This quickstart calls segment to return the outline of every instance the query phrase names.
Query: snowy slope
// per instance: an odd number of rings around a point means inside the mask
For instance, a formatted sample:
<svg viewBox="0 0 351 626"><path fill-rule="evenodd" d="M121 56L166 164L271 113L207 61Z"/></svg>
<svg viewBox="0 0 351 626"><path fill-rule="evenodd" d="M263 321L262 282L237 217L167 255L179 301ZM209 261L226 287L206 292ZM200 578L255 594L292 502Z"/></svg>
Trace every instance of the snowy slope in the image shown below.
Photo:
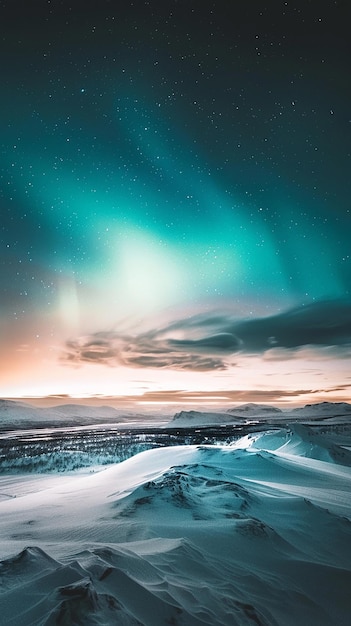
<svg viewBox="0 0 351 626"><path fill-rule="evenodd" d="M252 421L256 421L269 424L300 421L298 422L325 420L343 423L351 420L351 405L347 403L334 403L324 402L322 403L310 404L298 408L282 410L273 406L250 403L231 408L226 411L214 413L197 411L183 411L176 413L171 423L172 425L184 427L227 424L239 424Z"/></svg>
<svg viewBox="0 0 351 626"><path fill-rule="evenodd" d="M0 427L12 427L16 428L21 427L28 427L32 425L49 424L53 425L94 423L95 421L112 420L116 422L124 421L125 413L112 407L106 406L97 407L75 404L69 404L43 408L36 407L28 403L0 399Z"/></svg>
<svg viewBox="0 0 351 626"><path fill-rule="evenodd" d="M221 412L183 411L175 414L173 421L175 426L186 426L184 427L203 425L213 425L240 424L249 420L255 420L263 418L271 417L283 416L283 412L280 409L266 405L260 405L252 403L241 405Z"/></svg>
<svg viewBox="0 0 351 626"><path fill-rule="evenodd" d="M276 407L268 405L252 403L247 403L231 408L226 411L231 414L238 415L253 417L281 414L282 410Z"/></svg>
<svg viewBox="0 0 351 626"><path fill-rule="evenodd" d="M341 449L306 429L285 429L249 436L230 446L182 446L150 450L97 474L66 479L55 483L45 478L33 482L32 492L8 498L0 503L0 613L4 623L16 626L26 624L108 626L116 624L154 626L173 624L180 626L295 626L302 623L311 626L348 626L351 609L351 505L350 501L351 479L350 459Z"/></svg>
<svg viewBox="0 0 351 626"><path fill-rule="evenodd" d="M233 417L223 412L223 413L218 412L218 413L194 411L192 410L190 411L182 411L175 414L173 420L169 425L176 426L174 427L183 426L188 427L202 425L220 425L236 423L238 420L233 419Z"/></svg>
<svg viewBox="0 0 351 626"><path fill-rule="evenodd" d="M323 403L308 404L303 407L293 409L291 412L292 415L300 417L310 418L314 418L344 416L349 416L351 419L351 404L344 402L338 402L334 403L330 402L321 402Z"/></svg>

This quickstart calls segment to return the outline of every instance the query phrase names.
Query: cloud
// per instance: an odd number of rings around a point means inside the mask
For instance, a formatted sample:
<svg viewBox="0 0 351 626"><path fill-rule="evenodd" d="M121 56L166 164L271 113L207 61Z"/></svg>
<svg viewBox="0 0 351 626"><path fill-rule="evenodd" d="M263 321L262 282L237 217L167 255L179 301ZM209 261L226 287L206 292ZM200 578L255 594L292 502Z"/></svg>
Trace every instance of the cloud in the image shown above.
<svg viewBox="0 0 351 626"><path fill-rule="evenodd" d="M160 356L156 356L142 355L130 358L128 360L127 364L130 366L136 366L148 368L171 368L181 370L206 371L218 370L225 369L226 367L223 360L209 357L201 357L197 355L179 354L169 353L168 355Z"/></svg>
<svg viewBox="0 0 351 626"><path fill-rule="evenodd" d="M113 366L119 365L132 367L169 369L170 368L181 370L208 371L225 369L226 366L221 358L205 355L201 355L185 352L181 348L177 351L170 348L169 343L155 336L153 332L136 337L119 335L114 332L109 333L98 333L67 341L61 361L69 365L79 366L85 363L92 363Z"/></svg>
<svg viewBox="0 0 351 626"><path fill-rule="evenodd" d="M255 389L241 390L234 390L217 390L195 391L174 390L148 391L139 396L134 397L135 400L143 402L169 402L173 404L177 403L181 404L189 402L193 403L197 402L202 403L207 401L210 402L217 399L219 404L226 402L240 403L251 402L281 402L288 401L292 398L298 398L307 395L319 393L319 390L304 389L292 390L288 391L282 390L269 389L259 390Z"/></svg>
<svg viewBox="0 0 351 626"><path fill-rule="evenodd" d="M183 349L211 351L212 350L231 353L236 351L240 348L241 342L234 334L224 332L207 337L195 340L190 339L186 340L169 340L169 345L178 349Z"/></svg>
<svg viewBox="0 0 351 626"><path fill-rule="evenodd" d="M52 406L53 402L61 404L66 402L84 404L99 406L103 403L118 407L128 405L140 404L144 405L151 404L169 404L181 407L185 405L198 406L222 406L249 402L264 403L279 403L288 407L292 403L311 402L311 395L316 402L328 400L333 401L327 394L338 392L338 401L344 401L348 402L350 398L347 394L351 385L342 385L323 389L294 389L290 390L274 389L228 389L220 390L216 389L198 390L146 390L141 394L122 396L99 394L85 398L74 398L65 394L55 394L40 398L35 398L35 404L39 406ZM34 398L22 398L23 401L33 402ZM344 391L346 396L340 396L340 391Z"/></svg>
<svg viewBox="0 0 351 626"><path fill-rule="evenodd" d="M63 358L63 360L69 363L78 365L83 362L99 363L106 365L114 365L118 359L118 352L113 342L113 338L109 337L104 340L99 339L96 335L90 335L92 336L81 337L75 340L70 340L66 342L66 349Z"/></svg>
<svg viewBox="0 0 351 626"><path fill-rule="evenodd" d="M164 327L135 335L130 335L113 331L98 332L67 341L62 359L65 364L78 365L85 363L92 363L112 366L121 365L129 367L156 368L200 371L223 370L233 364L231 360L235 354L264 354L268 358L275 360L284 360L296 357L296 351L321 351L321 356L345 357L351 344L351 300L327 300L292 309L273 316L262 318L238 320L229 315L201 315L174 321Z"/></svg>
<svg viewBox="0 0 351 626"><path fill-rule="evenodd" d="M351 301L345 300L329 300L317 302L306 306L301 306L270 317L240 320L234 319L230 316L200 316L180 321L170 325L168 331L181 330L189 337L179 340L171 340L170 345L174 347L193 349L197 351L206 349L221 354L228 352L262 353L272 349L280 349L291 350L305 346L332 347L341 347L345 349L351 342ZM206 326L211 330L211 334L194 339L190 334L199 333Z"/></svg>
<svg viewBox="0 0 351 626"><path fill-rule="evenodd" d="M351 388L351 384L343 384L345 385L340 385L327 389L324 390L325 393L332 393L342 391L347 391ZM348 401L350 398L348 395L347 397Z"/></svg>
<svg viewBox="0 0 351 626"><path fill-rule="evenodd" d="M306 345L295 348L273 348L264 352L263 358L267 361L284 361L292 359L297 360L296 359L321 362L330 360L333 361L337 358L339 360L347 360L351 358L351 344L346 344L344 345L334 345L330 346L320 345Z"/></svg>
<svg viewBox="0 0 351 626"><path fill-rule="evenodd" d="M342 346L351 342L351 302L343 300L317 302L306 306L299 307L274 316L235 323L233 329L241 340L244 351L261 352L273 347L290 348L296 348L307 345L316 346Z"/></svg>

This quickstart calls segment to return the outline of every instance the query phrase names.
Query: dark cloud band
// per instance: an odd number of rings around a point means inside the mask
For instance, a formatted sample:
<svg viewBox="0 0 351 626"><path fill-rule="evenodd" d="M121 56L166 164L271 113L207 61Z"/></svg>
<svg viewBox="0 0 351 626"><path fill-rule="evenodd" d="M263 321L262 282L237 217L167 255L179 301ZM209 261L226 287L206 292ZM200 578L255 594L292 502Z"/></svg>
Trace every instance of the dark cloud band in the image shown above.
<svg viewBox="0 0 351 626"><path fill-rule="evenodd" d="M157 329L135 336L124 335L117 332L100 332L68 341L65 347L63 359L67 364L96 363L113 366L118 365L133 367L164 368L205 371L223 369L227 367L231 356L238 353L261 354L273 348L292 350L305 346L320 347L333 346L336 351L344 349L346 345L351 344L351 302L344 300L328 300L303 306L269 317L237 321L229 315L196 316L174 322L161 329ZM180 338L172 336L175 332Z"/></svg>

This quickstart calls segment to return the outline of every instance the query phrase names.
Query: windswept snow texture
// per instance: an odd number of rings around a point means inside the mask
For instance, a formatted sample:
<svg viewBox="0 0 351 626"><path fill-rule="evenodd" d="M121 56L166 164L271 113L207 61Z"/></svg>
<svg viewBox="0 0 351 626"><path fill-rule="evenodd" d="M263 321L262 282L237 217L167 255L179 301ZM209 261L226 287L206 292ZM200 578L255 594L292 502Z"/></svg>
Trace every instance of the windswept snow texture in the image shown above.
<svg viewBox="0 0 351 626"><path fill-rule="evenodd" d="M5 476L0 479L0 491L6 487L7 497L0 502L0 613L3 623L12 626L80 626L138 625L221 626L349 626L351 610L351 452L305 426L296 425L291 428L253 434L227 445L185 445L148 450L95 474L60 478L39 476L21 492L20 483L7 484Z"/></svg>

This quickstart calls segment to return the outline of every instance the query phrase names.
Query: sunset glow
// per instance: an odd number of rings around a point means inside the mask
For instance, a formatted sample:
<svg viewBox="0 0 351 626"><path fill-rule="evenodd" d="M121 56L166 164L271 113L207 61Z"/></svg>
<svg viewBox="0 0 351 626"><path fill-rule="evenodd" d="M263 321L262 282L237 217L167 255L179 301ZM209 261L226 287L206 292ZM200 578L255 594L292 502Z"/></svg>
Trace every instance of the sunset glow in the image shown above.
<svg viewBox="0 0 351 626"><path fill-rule="evenodd" d="M79 2L66 14L59 3L39 3L30 17L10 6L5 10L5 56L9 64L2 92L0 332L1 336L0 397L54 400L57 396L140 406L233 404L253 401L292 406L309 402L350 400L351 372L350 148L350 119L346 108L350 62L343 52L342 20L336 6L320 7L320 21L307 6L302 22L297 14L288 21L272 6L262 12L260 3L253 4L251 13L242 8L234 24L205 3L163 3L156 12L146 3L128 3L121 11L104 1L97 9L84 6L84 20Z"/></svg>

